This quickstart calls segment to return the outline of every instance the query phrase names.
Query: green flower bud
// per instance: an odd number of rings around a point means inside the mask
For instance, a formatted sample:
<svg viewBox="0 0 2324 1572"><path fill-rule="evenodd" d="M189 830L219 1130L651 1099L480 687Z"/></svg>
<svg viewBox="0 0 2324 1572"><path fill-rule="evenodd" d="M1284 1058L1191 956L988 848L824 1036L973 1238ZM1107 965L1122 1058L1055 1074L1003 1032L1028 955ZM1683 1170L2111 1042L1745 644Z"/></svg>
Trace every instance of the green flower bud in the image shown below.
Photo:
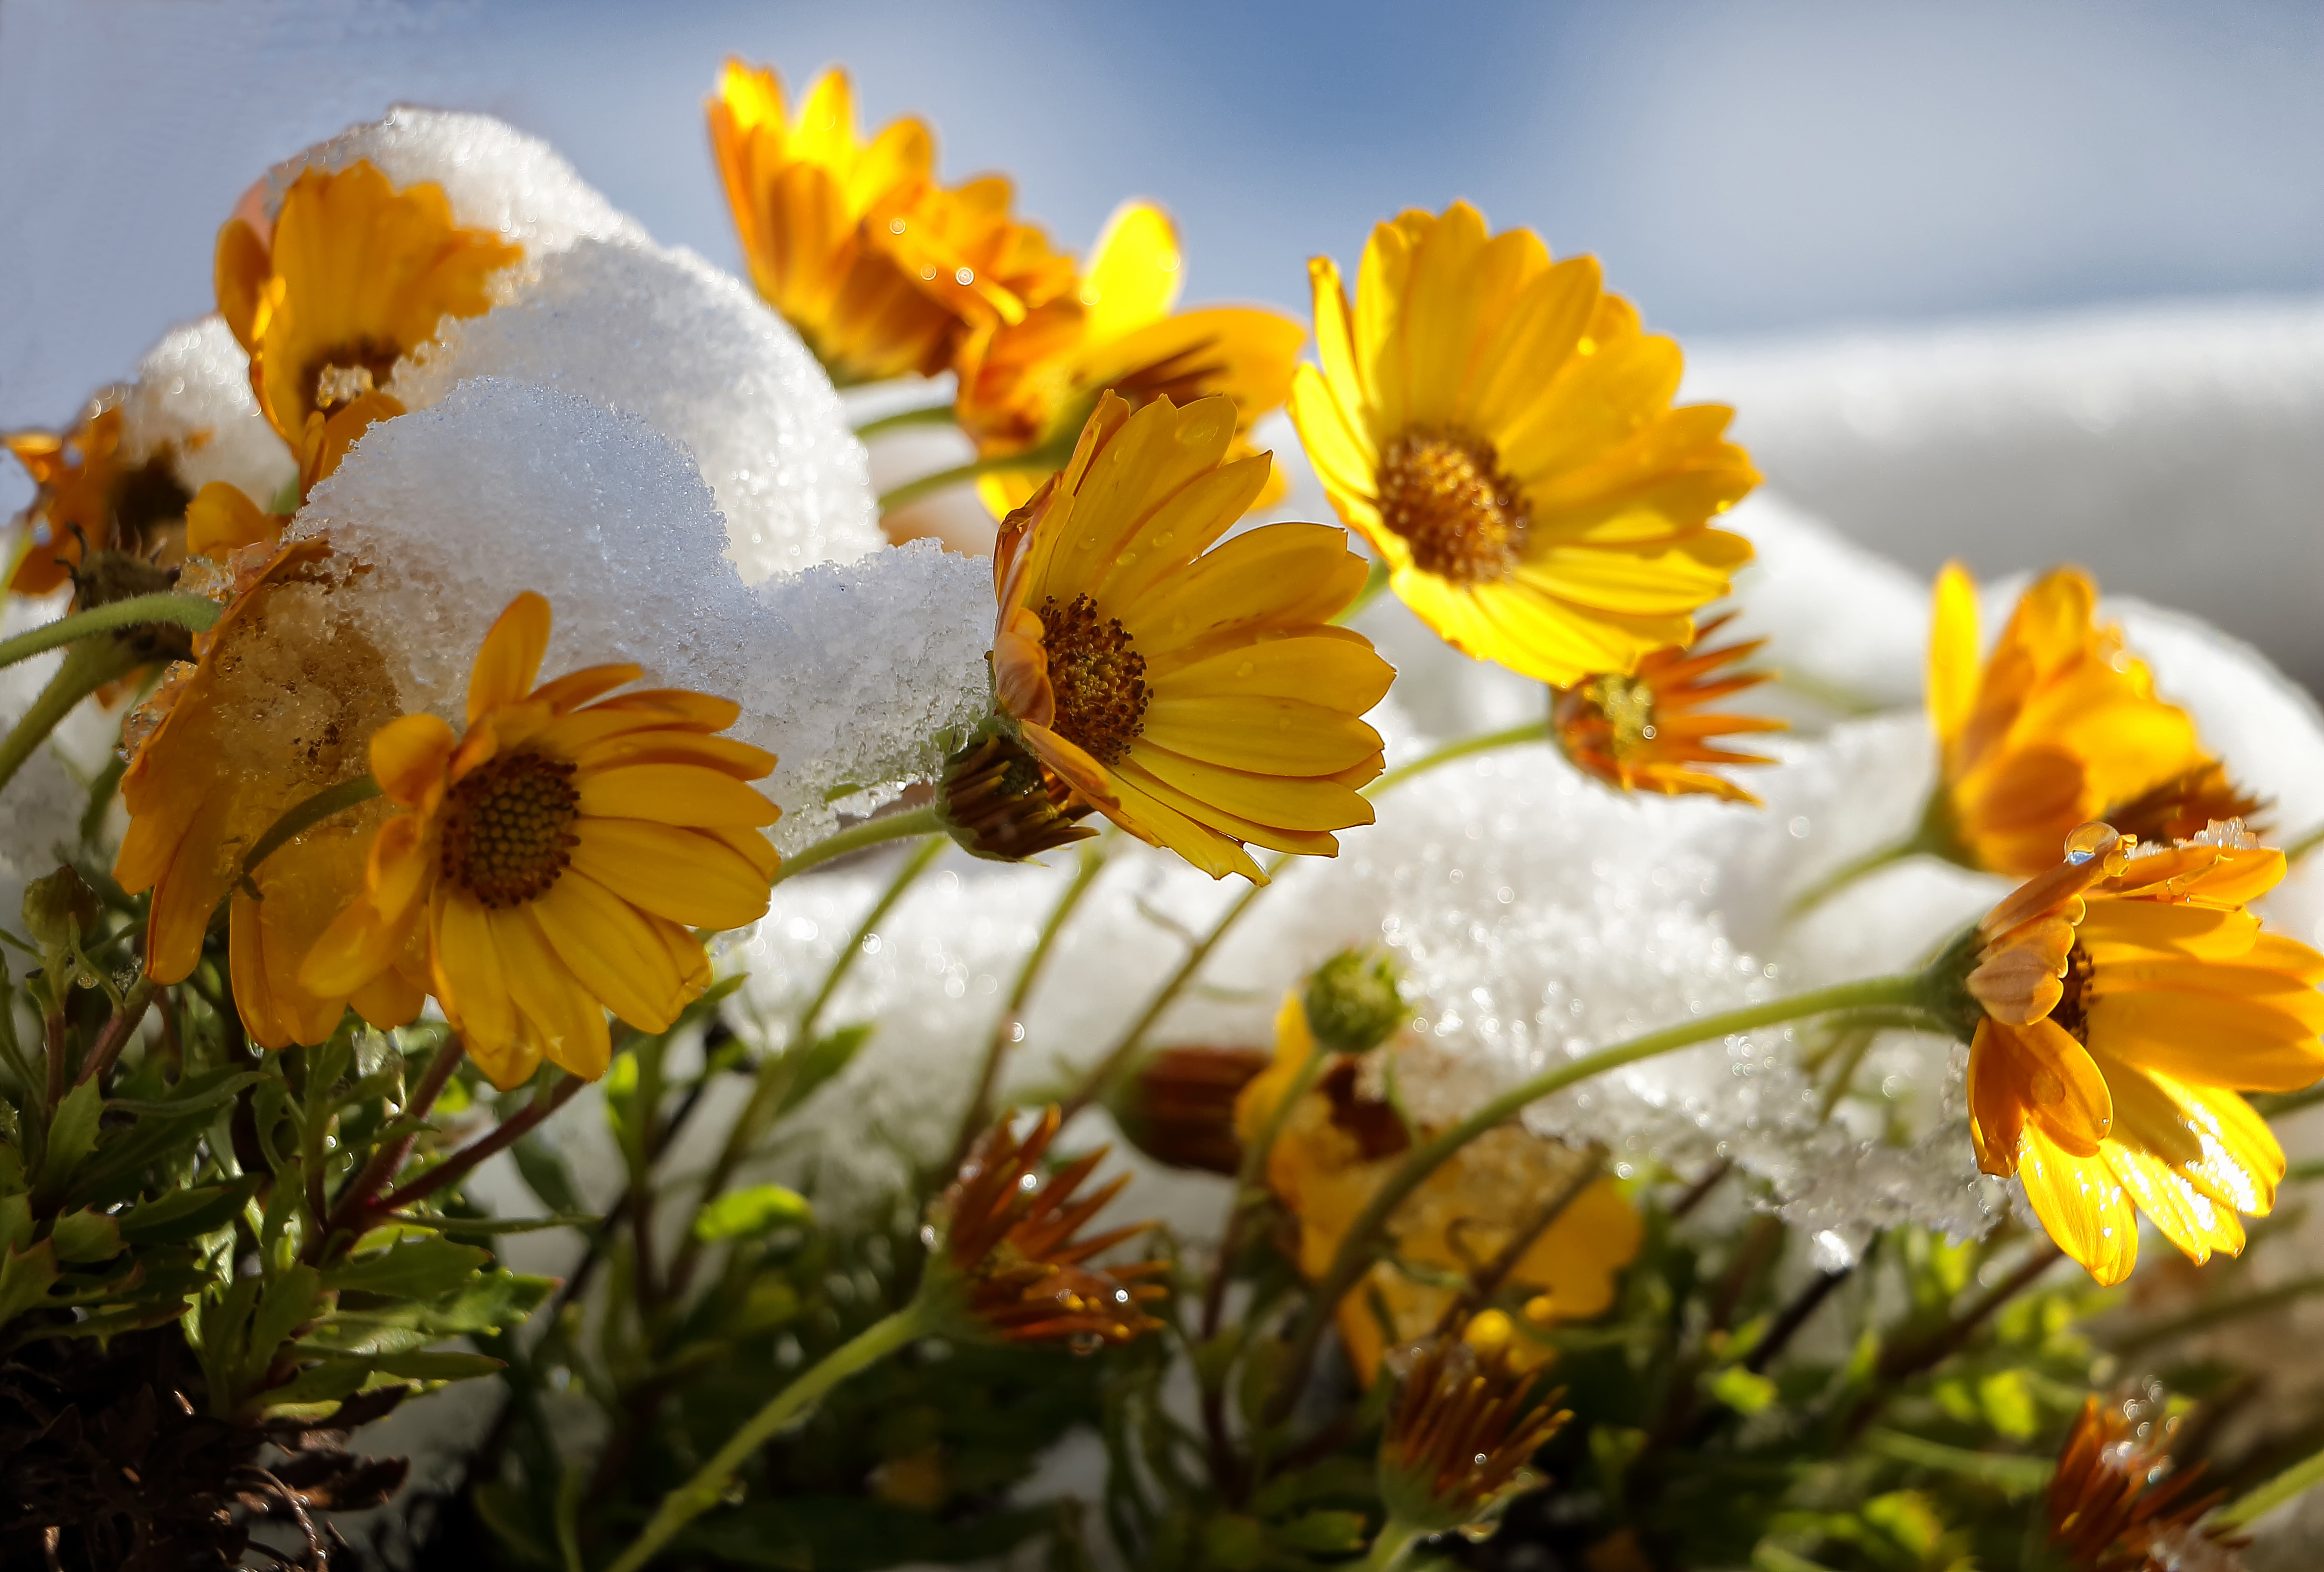
<svg viewBox="0 0 2324 1572"><path fill-rule="evenodd" d="M1407 1011L1399 993L1397 972L1388 957L1373 950L1346 950L1330 958L1310 976L1302 999L1310 1031L1326 1047L1344 1052L1362 1053L1385 1041L1405 1018Z"/></svg>
<svg viewBox="0 0 2324 1572"><path fill-rule="evenodd" d="M94 928L100 908L97 897L72 867L61 866L54 873L29 883L23 897L22 914L29 937L42 950L65 951Z"/></svg>

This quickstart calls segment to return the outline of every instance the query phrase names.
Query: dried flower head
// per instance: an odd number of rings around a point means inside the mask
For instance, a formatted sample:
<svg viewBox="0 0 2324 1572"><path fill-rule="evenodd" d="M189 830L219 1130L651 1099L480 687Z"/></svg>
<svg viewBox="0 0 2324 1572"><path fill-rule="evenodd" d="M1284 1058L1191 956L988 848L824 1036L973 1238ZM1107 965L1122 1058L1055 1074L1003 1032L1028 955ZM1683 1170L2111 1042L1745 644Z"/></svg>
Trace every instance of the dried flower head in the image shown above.
<svg viewBox="0 0 2324 1572"><path fill-rule="evenodd" d="M2204 1471L2202 1465L2178 1470L2168 1452L2178 1421L2163 1412L2159 1389L2147 1389L2108 1405L2094 1394L2087 1399L2062 1449L2046 1499L2052 1543L2062 1549L2078 1572L2232 1572L2242 1564L2236 1551L2241 1541L2196 1525L2226 1493L2190 1495Z"/></svg>
<svg viewBox="0 0 2324 1572"><path fill-rule="evenodd" d="M23 532L19 555L9 570L5 587L19 595L46 595L76 577L86 554L115 550L139 557L172 558L189 495L174 471L168 449L138 456L124 450L123 389L113 386L92 400L70 431L31 430L0 434L0 445L16 458L37 489L18 520Z"/></svg>
<svg viewBox="0 0 2324 1572"><path fill-rule="evenodd" d="M1075 1193L1111 1150L1100 1147L1042 1179L1041 1160L1059 1128L1060 1111L1051 1105L1019 1140L1006 1115L978 1141L952 1184L932 1208L923 1236L936 1260L959 1281L963 1307L971 1321L1012 1343L1062 1340L1084 1352L1108 1342L1125 1343L1161 1325L1140 1308L1165 1296L1162 1286L1145 1281L1167 1271L1159 1260L1102 1269L1088 1262L1144 1230L1137 1225L1078 1238L1079 1232L1128 1182L1124 1174L1081 1197Z"/></svg>
<svg viewBox="0 0 2324 1572"><path fill-rule="evenodd" d="M1446 1532L1487 1524L1511 1500L1543 1483L1526 1465L1572 1415L1556 1406L1560 1392L1541 1391L1534 1371L1516 1369L1510 1359L1511 1329L1506 1315L1489 1310L1474 1318L1460 1336L1442 1336L1414 1350L1383 1437L1379 1462L1379 1488L1392 1521L1424 1532Z"/></svg>

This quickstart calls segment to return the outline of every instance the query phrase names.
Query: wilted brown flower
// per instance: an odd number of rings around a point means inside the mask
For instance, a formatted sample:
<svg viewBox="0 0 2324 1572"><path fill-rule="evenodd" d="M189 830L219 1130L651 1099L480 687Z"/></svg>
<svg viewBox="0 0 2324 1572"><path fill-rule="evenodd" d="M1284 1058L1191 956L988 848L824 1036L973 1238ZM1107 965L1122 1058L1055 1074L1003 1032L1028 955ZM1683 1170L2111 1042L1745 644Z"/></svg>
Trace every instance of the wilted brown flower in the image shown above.
<svg viewBox="0 0 2324 1572"><path fill-rule="evenodd" d="M1060 1125L1060 1112L1053 1104L1021 1140L1012 1135L1008 1114L978 1140L953 1184L932 1209L925 1240L961 1281L962 1305L970 1317L1010 1342L1065 1340L1078 1349L1093 1349L1102 1342L1125 1343L1161 1325L1139 1307L1165 1296L1162 1286L1143 1281L1167 1271L1159 1260L1103 1269L1087 1265L1094 1257L1144 1231L1136 1225L1077 1239L1076 1234L1127 1183L1126 1174L1078 1198L1074 1193L1111 1151L1101 1147L1042 1179L1041 1160Z"/></svg>
<svg viewBox="0 0 2324 1572"><path fill-rule="evenodd" d="M1494 1310L1475 1317L1460 1337L1440 1336L1417 1349L1384 1432L1379 1466L1380 1489L1393 1525L1421 1533L1445 1533L1489 1520L1505 1503L1540 1483L1526 1466L1572 1415L1556 1406L1557 1392L1539 1392L1533 1371L1518 1371L1509 1358L1512 1331L1507 1317Z"/></svg>
<svg viewBox="0 0 2324 1572"><path fill-rule="evenodd" d="M2089 1396L2067 1438L2047 1496L2052 1542L2063 1549L2078 1572L2233 1572L2242 1565L2236 1549L2244 1542L2196 1524L2226 1493L2219 1491L2190 1498L2204 1466L2176 1469L2168 1449L2177 1421L2163 1414L2158 1393L2146 1392L2110 1405Z"/></svg>
<svg viewBox="0 0 2324 1572"><path fill-rule="evenodd" d="M2243 791L2227 776L2224 764L2213 760L2198 764L2112 808L2105 817L2116 828L2144 844L2163 844L2191 839L2203 833L2211 823L2240 820L2253 835L2264 835L2267 827L2261 818L2271 804Z"/></svg>

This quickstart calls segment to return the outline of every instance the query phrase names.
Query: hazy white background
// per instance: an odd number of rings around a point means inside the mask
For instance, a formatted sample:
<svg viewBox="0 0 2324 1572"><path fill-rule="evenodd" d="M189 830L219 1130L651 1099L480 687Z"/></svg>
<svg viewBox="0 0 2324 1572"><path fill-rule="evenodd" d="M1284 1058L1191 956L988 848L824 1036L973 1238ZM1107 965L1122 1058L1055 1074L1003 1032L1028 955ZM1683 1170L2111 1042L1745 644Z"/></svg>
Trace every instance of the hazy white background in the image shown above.
<svg viewBox="0 0 2324 1572"><path fill-rule="evenodd" d="M2250 633L2313 684L2324 679L2324 626L2309 612L2324 571L2324 5L2251 0L1969 0L1909 6L1849 0L1665 0L1653 5L1229 3L528 3L524 0L0 0L0 427L61 422L97 384L125 374L166 324L208 309L211 241L238 192L271 162L399 99L489 110L547 138L661 239L738 262L706 144L700 105L727 52L776 64L793 84L834 59L852 66L870 120L917 109L936 124L946 176L1008 170L1028 211L1079 247L1124 195L1160 198L1183 224L1191 301L1249 298L1305 310L1304 257L1323 249L1352 262L1375 218L1465 195L1499 225L1533 225L1562 253L1593 250L1655 327L1683 335L1710 392L1742 398L1742 428L1777 486L1921 569L1957 548L1990 573L2081 555L2115 584L2184 604ZM1966 319L1987 349L1931 417L1914 356ZM2071 386L2003 407L1987 396L1994 376L2019 384L2062 355ZM2020 324L2091 310L2089 323L2010 361ZM1864 454L1947 421L1960 431L1880 467ZM1875 332L1871 359L1796 355L1858 329ZM1875 411L1831 389L1904 388ZM2216 356L2209 323L2223 309L2241 337ZM2181 327L2140 337L2159 301ZM0 511L27 495L14 473L0 478ZM2142 528L2116 540L2122 513L2144 506ZM2256 414L2237 400L2273 376ZM1990 458L2020 432L2012 468Z"/></svg>

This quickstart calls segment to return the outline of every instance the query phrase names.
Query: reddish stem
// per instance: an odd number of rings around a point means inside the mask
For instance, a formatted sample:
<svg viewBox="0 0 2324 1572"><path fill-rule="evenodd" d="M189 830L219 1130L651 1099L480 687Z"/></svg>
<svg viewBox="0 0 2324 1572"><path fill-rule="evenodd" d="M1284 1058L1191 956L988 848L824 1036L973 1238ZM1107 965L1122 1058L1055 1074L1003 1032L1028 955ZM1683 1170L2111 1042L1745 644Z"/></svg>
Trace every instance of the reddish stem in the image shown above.
<svg viewBox="0 0 2324 1572"><path fill-rule="evenodd" d="M526 1107L488 1133L367 1207L370 1212L383 1216L399 1211L454 1182L498 1152L508 1148L576 1095L588 1083L579 1077L567 1074L551 1091L535 1096Z"/></svg>
<svg viewBox="0 0 2324 1572"><path fill-rule="evenodd" d="M342 1231L352 1231L350 1237L359 1237L362 1230L354 1225L362 1214L371 1209L370 1201L388 1184L409 1156L420 1133L416 1129L377 1149L346 1191L320 1230L316 1246L318 1253ZM432 1059L404 1107L403 1115L416 1122L425 1120L466 1051L460 1038L452 1035Z"/></svg>

